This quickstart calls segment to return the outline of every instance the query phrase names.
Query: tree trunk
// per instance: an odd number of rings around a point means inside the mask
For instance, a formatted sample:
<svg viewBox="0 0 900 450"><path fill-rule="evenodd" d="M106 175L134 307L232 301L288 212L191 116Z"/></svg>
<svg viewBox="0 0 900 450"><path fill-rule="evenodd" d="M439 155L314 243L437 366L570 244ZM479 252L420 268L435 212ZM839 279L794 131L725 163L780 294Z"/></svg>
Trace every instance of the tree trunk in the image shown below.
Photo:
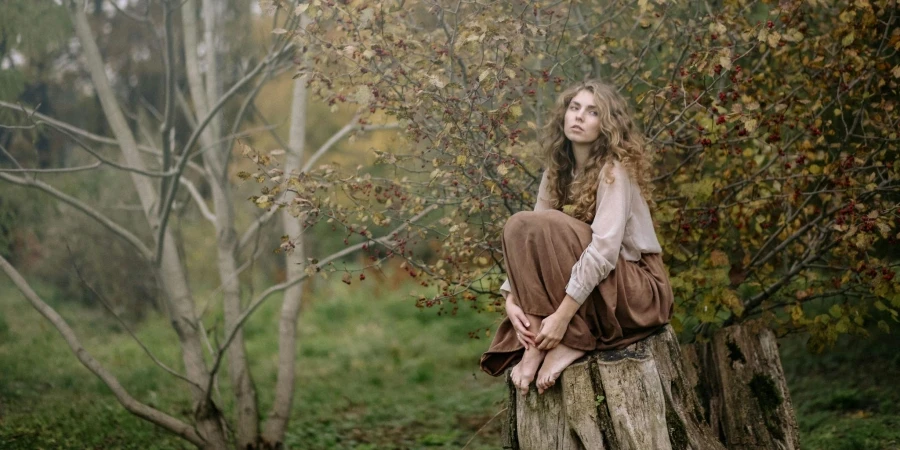
<svg viewBox="0 0 900 450"><path fill-rule="evenodd" d="M303 295L303 284L296 284L286 289L284 293L279 324L279 360L274 401L264 429L263 442L273 448L282 448L294 398L297 337L297 322ZM287 174L301 170L305 153L307 106L307 75L295 79L291 112L291 123L289 135L289 145L283 169ZM302 218L294 217L287 208L280 211L284 234L291 237L297 244L292 254L285 253L286 282L294 280L304 275L303 263L305 259ZM284 201L291 202L295 196L287 192Z"/></svg>
<svg viewBox="0 0 900 450"><path fill-rule="evenodd" d="M509 380L509 395L504 448L521 449L596 449L609 450L632 449L716 450L721 449L798 449L797 427L772 332L752 325L736 325L717 332L710 343L680 346L670 325L653 335L622 350L593 352L566 369L552 388L540 395L532 388L526 396L521 396Z"/></svg>
<svg viewBox="0 0 900 450"><path fill-rule="evenodd" d="M163 241L159 271L159 275L166 297L169 316L182 348L182 356L187 377L194 384L191 391L194 402L194 418L197 431L206 443L205 448L226 448L227 440L221 421L221 411L210 401L203 388L210 374L204 360L194 304L181 259L176 250L174 237L166 230L160 237ZM107 120L116 137L128 166L140 170L145 170L145 166L137 148L137 144L107 78L104 64L81 3L71 1L66 5L76 33L81 44L90 74ZM160 226L159 219L154 213L159 201L148 178L132 171L131 176L151 232L156 233Z"/></svg>
<svg viewBox="0 0 900 450"><path fill-rule="evenodd" d="M780 360L774 333L755 322L727 327L717 331L710 342L684 346L685 369L693 380L701 397L706 419L729 449L769 449L790 450L799 448L799 437L798 428Z"/></svg>

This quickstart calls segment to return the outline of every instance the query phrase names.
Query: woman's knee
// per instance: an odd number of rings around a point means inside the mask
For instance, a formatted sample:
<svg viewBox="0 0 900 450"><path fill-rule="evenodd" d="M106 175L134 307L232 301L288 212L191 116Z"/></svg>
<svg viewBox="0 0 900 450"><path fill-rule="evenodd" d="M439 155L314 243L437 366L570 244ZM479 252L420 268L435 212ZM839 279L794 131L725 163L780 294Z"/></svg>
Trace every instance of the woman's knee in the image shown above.
<svg viewBox="0 0 900 450"><path fill-rule="evenodd" d="M503 229L504 237L508 239L525 236L537 231L550 229L549 225L555 224L566 219L566 214L556 210L529 211L521 211L514 214L508 219Z"/></svg>

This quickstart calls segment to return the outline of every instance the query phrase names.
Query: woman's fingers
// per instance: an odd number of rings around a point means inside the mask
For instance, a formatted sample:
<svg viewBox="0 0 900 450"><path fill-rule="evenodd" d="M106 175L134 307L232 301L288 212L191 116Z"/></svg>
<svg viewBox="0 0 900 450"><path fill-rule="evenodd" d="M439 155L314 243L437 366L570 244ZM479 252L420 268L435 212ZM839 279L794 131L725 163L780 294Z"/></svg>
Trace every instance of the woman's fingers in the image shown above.
<svg viewBox="0 0 900 450"><path fill-rule="evenodd" d="M528 337L532 340L535 336L534 333L528 330L527 323L527 319L522 316L518 315L512 315L511 321L514 327L518 333Z"/></svg>
<svg viewBox="0 0 900 450"><path fill-rule="evenodd" d="M517 333L517 339L521 345L527 349L527 348L531 348L529 347L534 345L533 344L529 344L529 342L524 340L524 339L521 335Z"/></svg>
<svg viewBox="0 0 900 450"><path fill-rule="evenodd" d="M537 348L543 350L548 350L553 348L559 344L560 339L553 338L546 335L542 332L537 337L534 342L537 344Z"/></svg>

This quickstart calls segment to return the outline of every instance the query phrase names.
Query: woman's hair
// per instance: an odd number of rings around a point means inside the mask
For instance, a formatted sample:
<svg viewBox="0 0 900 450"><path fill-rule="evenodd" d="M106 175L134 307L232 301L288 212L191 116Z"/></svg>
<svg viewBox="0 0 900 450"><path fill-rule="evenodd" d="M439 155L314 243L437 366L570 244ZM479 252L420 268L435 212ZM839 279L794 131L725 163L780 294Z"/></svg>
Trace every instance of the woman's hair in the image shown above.
<svg viewBox="0 0 900 450"><path fill-rule="evenodd" d="M613 159L620 162L640 188L641 194L651 207L656 206L651 197L652 189L650 182L650 157L644 137L633 121L631 112L626 101L613 87L598 80L588 80L570 87L559 95L543 130L542 146L545 153L551 206L557 209L563 209L572 216L586 222L593 221L596 208L596 192L602 169L606 167L604 174L610 184L613 180L611 173ZM564 135L565 115L571 101L582 89L592 93L599 113L600 131L598 139L593 142L590 154L580 174L573 180L572 173L575 167L575 159L571 141Z"/></svg>

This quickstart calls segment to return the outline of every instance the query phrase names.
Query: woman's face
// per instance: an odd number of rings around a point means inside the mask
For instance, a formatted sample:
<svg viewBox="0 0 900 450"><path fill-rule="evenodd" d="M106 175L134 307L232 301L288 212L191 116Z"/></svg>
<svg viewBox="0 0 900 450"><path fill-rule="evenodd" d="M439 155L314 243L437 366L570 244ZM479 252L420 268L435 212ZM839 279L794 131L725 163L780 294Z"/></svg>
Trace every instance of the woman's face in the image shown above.
<svg viewBox="0 0 900 450"><path fill-rule="evenodd" d="M600 131L599 111L594 101L594 95L590 91L582 90L577 93L572 99L568 105L564 120L564 132L566 137L575 144L585 144L593 142L599 137Z"/></svg>

